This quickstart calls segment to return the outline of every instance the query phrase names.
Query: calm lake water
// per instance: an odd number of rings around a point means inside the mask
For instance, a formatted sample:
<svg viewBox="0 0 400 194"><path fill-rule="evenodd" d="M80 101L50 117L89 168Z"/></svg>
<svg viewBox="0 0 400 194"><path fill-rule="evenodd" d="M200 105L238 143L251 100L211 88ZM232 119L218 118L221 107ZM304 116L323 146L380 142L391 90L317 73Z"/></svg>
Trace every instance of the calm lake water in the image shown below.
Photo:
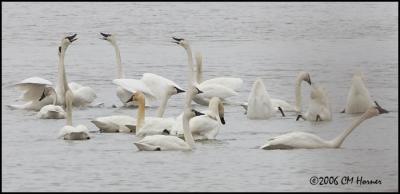
<svg viewBox="0 0 400 194"><path fill-rule="evenodd" d="M284 3L278 2L190 3L82 3L74 2L52 3L2 3L2 191L398 191L398 3ZM241 106L225 106L225 117L227 124L223 126L215 141L197 142L194 150L190 152L173 151L169 152L139 152L132 142L139 140L132 134L100 134L90 120L97 117L117 114L136 115L136 109L111 108L113 104L120 105L112 81L117 75L113 46L99 38L99 32L116 33L126 77L139 79L143 73L149 72L164 76L187 88L187 59L184 49L170 42L172 36L183 37L191 42L193 50L203 52L204 79L220 76L231 76L243 78L244 83L239 95L231 99L238 102L245 101L256 78L261 77L271 97L284 99L294 104L294 84L297 73L302 70L310 71L313 82L323 85L328 90L333 112L333 121L314 124L304 121L295 121L296 115L290 114L284 118L278 116L265 120L248 120ZM35 117L36 112L8 109L5 105L23 103L16 100L21 93L12 85L29 77L38 76L57 83L57 48L62 36L77 32L79 39L68 48L65 62L68 79L91 87L96 90L98 97L95 102L104 102L106 106L98 108L73 109L73 124L85 124L91 132L92 140L72 142L57 139L57 132L66 124L66 120L41 120ZM391 112L366 121L347 138L340 149L298 150L279 150L269 151L256 149L271 137L293 131L306 131L328 139L335 137L358 116L339 113L344 107L352 76L356 70L362 70L366 77L366 84L373 98ZM310 185L311 176L339 176L339 181L345 176L382 181L377 185L342 184L336 185ZM182 111L184 95L180 94L170 99L165 116L176 116ZM310 89L303 83L303 107L307 108ZM156 107L145 110L147 115L155 116ZM194 104L196 109L202 110L207 108Z"/></svg>

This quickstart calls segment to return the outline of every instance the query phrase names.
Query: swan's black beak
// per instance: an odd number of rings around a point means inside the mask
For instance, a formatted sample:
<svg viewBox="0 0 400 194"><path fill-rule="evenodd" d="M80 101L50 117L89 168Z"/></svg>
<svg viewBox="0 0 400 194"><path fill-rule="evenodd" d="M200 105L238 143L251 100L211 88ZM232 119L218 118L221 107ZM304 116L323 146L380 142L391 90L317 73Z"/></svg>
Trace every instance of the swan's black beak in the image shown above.
<svg viewBox="0 0 400 194"><path fill-rule="evenodd" d="M225 121L224 117L220 117L221 122L224 126L225 125Z"/></svg>
<svg viewBox="0 0 400 194"><path fill-rule="evenodd" d="M196 87L194 87L197 89L197 92L199 94L204 92L202 91Z"/></svg>
<svg viewBox="0 0 400 194"><path fill-rule="evenodd" d="M280 107L278 107L278 109L281 113L283 118L284 116L285 118L285 115L282 108Z"/></svg>
<svg viewBox="0 0 400 194"><path fill-rule="evenodd" d="M311 84L311 78L309 76L307 81L306 79L307 84L308 82L310 86Z"/></svg>
<svg viewBox="0 0 400 194"><path fill-rule="evenodd" d="M184 39L173 37L172 38L174 41L171 42L178 44L180 43L180 41L184 40Z"/></svg>
<svg viewBox="0 0 400 194"><path fill-rule="evenodd" d="M374 101L374 102L376 105L376 107L379 112L379 114L388 113L390 112L386 110L381 107L377 102L378 101Z"/></svg>
<svg viewBox="0 0 400 194"><path fill-rule="evenodd" d="M186 91L179 88L175 87L177 92L177 94L180 93L182 93Z"/></svg>
<svg viewBox="0 0 400 194"><path fill-rule="evenodd" d="M195 114L195 116L200 116L205 114L203 113L202 113L194 109L192 109Z"/></svg>
<svg viewBox="0 0 400 194"><path fill-rule="evenodd" d="M107 40L108 37L112 35L110 34L108 34L100 32L100 33L103 37L99 39Z"/></svg>
<svg viewBox="0 0 400 194"><path fill-rule="evenodd" d="M133 101L133 97L135 96L131 95L133 96L129 98L126 102L127 103L132 102Z"/></svg>
<svg viewBox="0 0 400 194"><path fill-rule="evenodd" d="M44 90L39 100L40 101L46 97L45 94L45 90Z"/></svg>
<svg viewBox="0 0 400 194"><path fill-rule="evenodd" d="M72 43L72 42L77 40L79 38L76 38L77 34L73 34L75 35L65 37Z"/></svg>

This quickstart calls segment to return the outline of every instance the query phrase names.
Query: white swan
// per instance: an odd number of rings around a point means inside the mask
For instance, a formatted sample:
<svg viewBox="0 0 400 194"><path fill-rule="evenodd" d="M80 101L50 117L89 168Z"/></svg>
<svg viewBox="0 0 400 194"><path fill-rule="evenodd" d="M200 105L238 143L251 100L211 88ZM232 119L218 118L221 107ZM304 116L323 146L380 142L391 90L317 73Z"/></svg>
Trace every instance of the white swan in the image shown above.
<svg viewBox="0 0 400 194"><path fill-rule="evenodd" d="M42 78L38 77L32 77L24 80L15 85L21 90L24 91L23 98L22 99L28 102L22 105L9 105L10 108L15 109L22 109L39 111L42 107L46 105L51 104L53 100L50 98L45 98L40 101L38 100L43 91L45 87L52 87L52 83ZM62 79L61 77L64 70L64 61L65 53L67 48L66 44L69 44L74 41L77 40L76 35L78 34L74 34L74 35L63 38L60 47L58 47L59 62L58 71L58 81L57 85L55 89L57 95L57 99L56 104L60 105L64 104L64 93L65 89L62 83ZM69 83L70 88L74 94L73 105L76 106L85 106L90 104L97 97L93 89L88 87L82 86L76 83L73 82Z"/></svg>
<svg viewBox="0 0 400 194"><path fill-rule="evenodd" d="M352 82L350 89L348 93L347 100L345 108L342 112L353 114L356 113L361 113L366 111L369 107L373 105L373 102L371 98L368 90L364 83L364 78L361 72L357 72L353 75Z"/></svg>
<svg viewBox="0 0 400 194"><path fill-rule="evenodd" d="M248 99L247 118L250 119L267 119L274 115L275 111L274 107L272 105L271 100L268 93L265 88L262 78L258 78L254 83L252 87L252 89L249 95ZM284 113L280 107L279 109L281 112L282 116L285 116Z"/></svg>
<svg viewBox="0 0 400 194"><path fill-rule="evenodd" d="M243 81L241 78L227 77L219 77L210 79L203 81L202 78L203 71L202 64L202 55L200 52L196 52L195 54L196 66L196 82L200 84L200 83L205 85L210 84L218 84L224 86L233 90L237 92L242 86L243 85Z"/></svg>
<svg viewBox="0 0 400 194"><path fill-rule="evenodd" d="M168 79L158 75L150 73L144 73L142 77L138 82L140 81L145 84L150 91L154 94L156 98L160 100L164 100L165 91L170 88L166 86L172 86L176 88L177 92L170 95L178 94L177 93L183 92L185 91L174 82ZM125 75L122 68L120 51L114 34L99 33L102 35L102 39L108 41L114 47L116 55L117 69L118 74L116 79L123 79ZM119 86L117 89L117 95L125 107L126 106L133 106L131 105L137 106L136 102L130 102L127 104L128 99L132 96L132 92L123 87ZM156 114L161 117L165 111L160 108L160 112ZM161 106L165 106L168 100L168 97L166 100L161 102ZM152 99L147 99L145 103L149 103Z"/></svg>
<svg viewBox="0 0 400 194"><path fill-rule="evenodd" d="M62 71L60 75L62 83L62 89L66 90L61 92L64 94L64 105L66 109L67 125L60 129L59 134L59 138L63 138L65 140L85 140L90 139L89 132L86 126L82 125L75 126L77 127L72 126L72 110L73 102L74 98L73 93L70 89L68 85L65 69L66 68L62 68ZM63 41L61 49L61 53L65 52L65 51L70 44L77 39L71 38L73 39L63 40Z"/></svg>
<svg viewBox="0 0 400 194"><path fill-rule="evenodd" d="M331 108L328 96L326 90L322 86L318 86L314 84L312 84L312 89L311 89L309 106L305 114L304 115L300 114L298 116L295 120L299 120L299 118L303 118L304 120L313 121L330 121L332 118Z"/></svg>
<svg viewBox="0 0 400 194"><path fill-rule="evenodd" d="M53 98L53 104L48 104L50 105L43 106L37 114L38 117L42 119L61 119L65 118L65 112L63 108L61 106L57 105L56 104L57 99L57 95L55 91L52 87L46 87L43 92L42 96L40 97L39 101L43 100L45 97L50 96Z"/></svg>
<svg viewBox="0 0 400 194"><path fill-rule="evenodd" d="M304 81L311 85L311 80L309 72L301 71L296 78L295 91L295 105L290 104L284 100L272 98L270 99L271 101L272 106L277 110L279 110L279 106L284 112L296 112L300 113L302 109L301 104L301 85L302 81ZM247 109L248 103L242 103L241 105L247 112Z"/></svg>
<svg viewBox="0 0 400 194"><path fill-rule="evenodd" d="M282 135L269 139L266 144L263 145L259 148L268 150L275 149L300 149L302 148L307 149L330 148L339 148L347 136L359 125L365 120L383 113L385 113L380 106L375 107L371 107L357 120L347 129L343 131L340 135L335 138L331 140L325 140L313 134L302 132L294 132Z"/></svg>
<svg viewBox="0 0 400 194"><path fill-rule="evenodd" d="M219 84L214 84L208 83L210 84L197 83L197 82L194 78L194 71L193 58L191 49L190 45L188 41L183 39L173 37L174 41L173 42L183 47L185 50L187 54L188 58L188 63L191 73L191 81L192 79L191 85L193 84L194 85L204 93L202 93L195 96L194 95L193 101L201 105L208 106L209 100L213 97L219 97L223 102L226 98L238 95L238 93L232 89Z"/></svg>
<svg viewBox="0 0 400 194"><path fill-rule="evenodd" d="M189 91L186 93L184 113L183 115L183 119L184 141L180 138L175 136L165 135L153 135L147 136L137 142L134 143L140 151L157 151L178 150L191 150L194 145L194 140L189 128L189 119L195 116L195 112L191 108L191 103L193 96L197 94L198 90L193 87L189 87Z"/></svg>
<svg viewBox="0 0 400 194"><path fill-rule="evenodd" d="M209 106L207 111L205 111L203 115L196 114L196 117L194 117L189 121L190 130L195 141L196 140L215 139L215 138L219 132L220 128L225 124L223 103L221 101L218 97L214 97L209 101ZM177 119L177 121L172 128L171 135L181 136L183 135L182 122L182 113Z"/></svg>

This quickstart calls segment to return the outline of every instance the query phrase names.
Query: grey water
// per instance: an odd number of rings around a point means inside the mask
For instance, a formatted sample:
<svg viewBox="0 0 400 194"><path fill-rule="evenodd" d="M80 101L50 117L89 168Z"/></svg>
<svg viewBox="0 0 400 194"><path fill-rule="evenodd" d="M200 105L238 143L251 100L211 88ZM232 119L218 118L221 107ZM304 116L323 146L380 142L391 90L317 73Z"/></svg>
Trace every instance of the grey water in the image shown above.
<svg viewBox="0 0 400 194"><path fill-rule="evenodd" d="M66 2L60 3L2 2L2 191L398 191L398 3L353 3L261 2L162 2L91 3ZM183 48L170 42L172 36L181 37L190 41L193 50L203 53L204 79L222 76L241 77L245 81L238 95L230 100L238 102L246 101L252 85L257 78L262 78L270 96L294 103L294 84L297 73L302 70L310 72L312 81L325 87L330 98L333 114L332 121L316 123L304 121L295 121L296 115L289 113L283 118L277 115L267 120L248 120L241 106L225 105L225 124L217 136L217 140L197 142L193 151L139 152L132 142L139 140L132 134L103 134L89 121L93 118L119 114L136 116L136 109L112 108L114 104L119 106L120 102L116 95L116 86L111 82L117 75L114 49L109 43L100 39L99 32L115 33L120 47L123 67L126 77L139 79L143 73L150 72L166 77L187 88L188 71L186 54ZM85 141L65 141L57 138L58 131L66 124L65 120L41 120L36 117L36 112L23 110L11 110L5 105L24 103L17 100L21 93L13 85L26 78L36 76L44 78L56 85L58 60L57 49L61 38L76 32L79 39L68 48L65 61L68 80L92 87L98 95L96 102L104 102L104 107L90 108L77 108L73 110L73 124L85 124L91 132L92 139ZM275 150L271 151L256 149L272 137L293 131L303 131L316 134L325 139L334 138L360 115L340 114L345 104L353 73L359 70L364 73L367 87L373 99L391 112L365 121L351 133L339 149L295 150ZM170 99L165 117L175 117L182 111L184 95L178 94ZM312 176L323 177L328 176L338 177L339 184L313 185L309 181ZM308 85L302 84L303 109L307 108L310 90ZM361 177L365 180L380 180L381 184L356 184L356 177ZM354 183L342 184L341 179L346 176L354 177ZM146 109L146 115L155 117L156 107ZM206 110L205 106L193 105L197 110Z"/></svg>

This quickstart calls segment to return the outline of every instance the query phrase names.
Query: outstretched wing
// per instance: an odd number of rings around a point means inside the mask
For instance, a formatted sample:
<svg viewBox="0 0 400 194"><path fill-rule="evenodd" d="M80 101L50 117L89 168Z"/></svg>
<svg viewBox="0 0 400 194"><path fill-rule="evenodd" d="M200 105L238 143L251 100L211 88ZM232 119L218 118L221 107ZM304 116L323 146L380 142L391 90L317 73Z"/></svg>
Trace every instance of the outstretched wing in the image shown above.
<svg viewBox="0 0 400 194"><path fill-rule="evenodd" d="M32 78L28 78L14 85L20 90L24 92L23 93L20 98L24 100L25 101L30 101L39 100L46 86L51 86L52 84L51 82L45 79L38 77L30 77Z"/></svg>

